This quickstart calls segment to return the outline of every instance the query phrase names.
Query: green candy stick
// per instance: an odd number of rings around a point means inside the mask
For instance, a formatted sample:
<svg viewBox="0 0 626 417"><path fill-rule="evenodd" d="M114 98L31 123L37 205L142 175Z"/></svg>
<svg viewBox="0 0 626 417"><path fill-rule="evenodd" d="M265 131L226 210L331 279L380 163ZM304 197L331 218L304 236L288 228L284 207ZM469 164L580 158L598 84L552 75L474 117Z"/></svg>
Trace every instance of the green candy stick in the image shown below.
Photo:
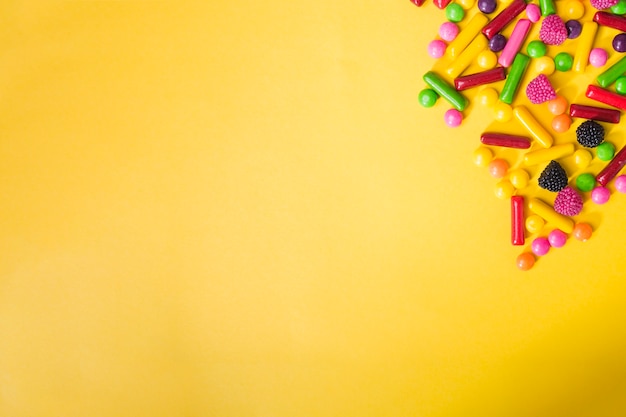
<svg viewBox="0 0 626 417"><path fill-rule="evenodd" d="M613 84L618 78L626 73L626 56L625 56L597 77L597 81L600 86L606 88Z"/></svg>
<svg viewBox="0 0 626 417"><path fill-rule="evenodd" d="M556 9L553 0L539 0L539 4L541 11L542 16L544 16L544 17L549 15L556 14Z"/></svg>
<svg viewBox="0 0 626 417"><path fill-rule="evenodd" d="M514 59L500 95L500 100L507 104L512 104L513 101L529 62L531 58L519 52Z"/></svg>
<svg viewBox="0 0 626 417"><path fill-rule="evenodd" d="M443 79L435 73L430 71L423 75L424 81L437 93L452 105L456 110L463 111L467 106L468 100Z"/></svg>

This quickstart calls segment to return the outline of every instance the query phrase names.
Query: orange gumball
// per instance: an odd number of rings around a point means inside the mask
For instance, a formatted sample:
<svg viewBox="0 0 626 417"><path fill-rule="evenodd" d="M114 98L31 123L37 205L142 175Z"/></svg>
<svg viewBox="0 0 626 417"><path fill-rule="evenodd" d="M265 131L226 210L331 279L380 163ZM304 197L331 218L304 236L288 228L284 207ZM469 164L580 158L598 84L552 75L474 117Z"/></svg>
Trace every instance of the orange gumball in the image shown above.
<svg viewBox="0 0 626 417"><path fill-rule="evenodd" d="M556 98L547 102L549 111L553 114L555 115L559 115L563 114L567 110L568 104L567 100L562 96L557 96Z"/></svg>
<svg viewBox="0 0 626 417"><path fill-rule="evenodd" d="M509 168L509 164L505 160L501 159L495 159L489 163L488 168L489 172L491 176L498 179L503 178L506 174Z"/></svg>
<svg viewBox="0 0 626 417"><path fill-rule="evenodd" d="M516 262L518 269L523 270L521 271L526 271L530 269L534 266L535 260L535 258L533 254L529 252L524 252L517 257Z"/></svg>
<svg viewBox="0 0 626 417"><path fill-rule="evenodd" d="M573 230L573 234L576 239L584 242L588 240L591 236L593 231L591 226L589 224L585 223L577 223L574 228Z"/></svg>
<svg viewBox="0 0 626 417"><path fill-rule="evenodd" d="M552 121L552 127L554 131L558 133L563 133L570 129L571 123L571 118L566 114L561 114L556 116L555 116Z"/></svg>

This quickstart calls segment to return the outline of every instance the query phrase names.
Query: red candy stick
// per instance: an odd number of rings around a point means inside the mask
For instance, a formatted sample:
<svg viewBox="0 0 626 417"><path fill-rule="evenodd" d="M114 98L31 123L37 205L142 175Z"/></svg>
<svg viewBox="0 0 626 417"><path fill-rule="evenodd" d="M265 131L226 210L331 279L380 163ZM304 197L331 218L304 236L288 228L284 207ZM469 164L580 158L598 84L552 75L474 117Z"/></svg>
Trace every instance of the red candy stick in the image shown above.
<svg viewBox="0 0 626 417"><path fill-rule="evenodd" d="M525 241L524 232L524 198L521 196L512 196L511 199L511 241L513 245L524 245Z"/></svg>
<svg viewBox="0 0 626 417"><path fill-rule="evenodd" d="M599 102L621 109L626 110L626 97L622 96L618 94L594 85L589 85L586 92L586 97Z"/></svg>
<svg viewBox="0 0 626 417"><path fill-rule="evenodd" d="M434 0L434 4L440 9L445 9L447 5L452 1L450 0Z"/></svg>
<svg viewBox="0 0 626 417"><path fill-rule="evenodd" d="M420 6L424 4L425 0L410 0L412 3L419 7Z"/></svg>
<svg viewBox="0 0 626 417"><path fill-rule="evenodd" d="M601 11L595 13L593 20L600 25L609 27L617 29L622 32L626 32L626 18L620 16L605 12L599 12Z"/></svg>
<svg viewBox="0 0 626 417"><path fill-rule="evenodd" d="M530 148L531 144L529 139L525 137L513 135L496 133L483 133L480 138L481 142L485 145L497 146L504 147L522 149L526 149Z"/></svg>
<svg viewBox="0 0 626 417"><path fill-rule="evenodd" d="M576 104L571 104L569 113L571 117L587 119L606 122L611 123L620 123L620 114L621 114L619 110L602 108L593 106L589 106Z"/></svg>
<svg viewBox="0 0 626 417"><path fill-rule="evenodd" d="M596 177L597 182L602 186L606 186L619 172L626 164L626 146L624 146L614 157L606 166Z"/></svg>
<svg viewBox="0 0 626 417"><path fill-rule="evenodd" d="M503 80L506 78L506 70L502 67L497 67L492 69L456 78L454 81L455 89L459 91L465 90L470 88L495 82Z"/></svg>
<svg viewBox="0 0 626 417"><path fill-rule="evenodd" d="M498 33L516 18L526 8L526 4L525 0L515 0L501 12L490 22L482 29L482 33L489 39L493 38Z"/></svg>

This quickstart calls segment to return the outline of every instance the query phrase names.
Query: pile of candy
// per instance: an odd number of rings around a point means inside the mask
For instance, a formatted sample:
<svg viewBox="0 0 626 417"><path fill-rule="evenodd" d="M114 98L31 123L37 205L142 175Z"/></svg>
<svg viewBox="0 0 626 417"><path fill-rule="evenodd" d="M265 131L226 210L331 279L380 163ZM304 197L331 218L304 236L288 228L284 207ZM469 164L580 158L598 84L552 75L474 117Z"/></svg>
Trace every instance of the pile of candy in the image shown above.
<svg viewBox="0 0 626 417"><path fill-rule="evenodd" d="M605 140L612 126L620 122L621 110L626 110L626 54L626 16L626 0L566 0L556 3L552 0L538 0L538 5L522 0L433 0L434 6L445 11L446 21L440 26L438 37L428 44L428 54L437 60L432 69L422 76L426 86L419 94L419 103L427 109L444 100L451 108L444 113L444 121L450 127L458 127L476 102L492 110L494 122L480 137L481 146L474 153L474 164L488 168L490 175L499 180L495 187L496 196L511 201L511 243L517 246L526 245L526 234L535 235L529 249L518 256L516 265L522 270L533 268L536 258L564 245L570 235L584 242L592 235L592 225L570 218L580 215L587 201L603 205L609 200L612 189L626 194L626 175L617 175L626 164L626 143L619 143L622 137L611 137L611 142ZM593 171L591 164L603 163L598 173L582 172L574 178L571 173L577 171ZM577 97L571 86L587 88L583 97ZM539 192L529 195L529 186L535 177ZM572 81L572 77L593 77L588 81ZM428 0L410 0L420 8ZM513 124L524 134L508 132ZM604 48L602 39L611 38L610 47ZM548 113L552 123L541 123ZM473 88L475 101L468 99ZM553 230L543 233L545 224ZM614 142L622 146L618 153ZM567 169L568 164L573 164L575 169Z"/></svg>

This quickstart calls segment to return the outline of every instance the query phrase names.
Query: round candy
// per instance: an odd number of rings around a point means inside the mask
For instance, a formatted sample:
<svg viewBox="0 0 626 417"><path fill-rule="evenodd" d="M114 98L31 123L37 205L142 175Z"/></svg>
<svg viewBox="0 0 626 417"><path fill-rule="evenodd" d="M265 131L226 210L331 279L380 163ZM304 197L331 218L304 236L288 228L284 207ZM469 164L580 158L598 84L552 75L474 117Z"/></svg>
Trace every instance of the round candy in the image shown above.
<svg viewBox="0 0 626 417"><path fill-rule="evenodd" d="M493 107L495 120L500 122L505 123L511 120L513 113L512 107L505 103L501 102L497 102Z"/></svg>
<svg viewBox="0 0 626 417"><path fill-rule="evenodd" d="M589 62L592 66L597 67L601 67L605 65L607 61L608 57L608 55L605 49L601 48L593 48L590 53L589 58Z"/></svg>
<svg viewBox="0 0 626 417"><path fill-rule="evenodd" d="M523 271L531 270L530 269L534 266L535 260L535 259L532 253L528 252L524 252L517 257L516 262L517 268Z"/></svg>
<svg viewBox="0 0 626 417"><path fill-rule="evenodd" d="M547 46L542 41L538 40L532 40L527 46L527 52L530 57L535 58L539 58L545 55L547 51Z"/></svg>
<svg viewBox="0 0 626 417"><path fill-rule="evenodd" d="M436 58L441 58L445 53L447 47L444 41L440 40L432 40L428 45L428 54L432 57L438 59Z"/></svg>
<svg viewBox="0 0 626 417"><path fill-rule="evenodd" d="M610 161L613 157L615 154L615 147L612 143L608 142L604 142L602 143L596 147L596 153L598 158L602 161Z"/></svg>
<svg viewBox="0 0 626 417"><path fill-rule="evenodd" d="M568 20L565 24L567 32L567 37L570 39L575 39L579 37L582 31L582 26L580 22L576 20Z"/></svg>
<svg viewBox="0 0 626 417"><path fill-rule="evenodd" d="M537 73L546 75L551 75L555 70L555 64L552 58L548 56L544 56L533 60L534 62L535 69Z"/></svg>
<svg viewBox="0 0 626 417"><path fill-rule="evenodd" d="M475 3L475 0L457 0L460 5L466 10L467 10L473 7Z"/></svg>
<svg viewBox="0 0 626 417"><path fill-rule="evenodd" d="M576 239L584 242L588 240L591 236L593 231L591 226L589 224L585 223L577 223L574 227L573 231L573 235Z"/></svg>
<svg viewBox="0 0 626 417"><path fill-rule="evenodd" d="M548 240L551 246L555 248L559 248L565 245L567 239L567 235L562 231L558 229L554 229L548 236Z"/></svg>
<svg viewBox="0 0 626 417"><path fill-rule="evenodd" d="M530 3L532 4L527 4L526 9L525 8L527 18L533 23L535 23L539 21L541 17L541 11L539 7L535 4Z"/></svg>
<svg viewBox="0 0 626 417"><path fill-rule="evenodd" d="M569 71L573 65L573 57L569 54L565 52L561 52L556 55L554 59L556 70L563 72Z"/></svg>
<svg viewBox="0 0 626 417"><path fill-rule="evenodd" d="M507 42L507 41L506 37L501 34L495 34L489 41L489 49L494 52L499 52L503 50Z"/></svg>
<svg viewBox="0 0 626 417"><path fill-rule="evenodd" d="M458 127L461 123L463 119L463 116L461 112L456 109L449 109L444 115L444 119L447 126L452 127Z"/></svg>
<svg viewBox="0 0 626 417"><path fill-rule="evenodd" d="M555 132L559 133L563 133L569 130L569 129L571 125L571 118L566 114L562 114L555 116L552 121L552 127Z"/></svg>
<svg viewBox="0 0 626 417"><path fill-rule="evenodd" d="M557 94L556 98L547 102L548 110L554 115L559 115L564 114L568 107L568 103L566 98Z"/></svg>
<svg viewBox="0 0 626 417"><path fill-rule="evenodd" d="M451 22L458 22L462 21L465 16L465 12L462 7L462 6L456 3L450 3L445 9L446 18Z"/></svg>
<svg viewBox="0 0 626 417"><path fill-rule="evenodd" d="M527 186L530 178L528 172L523 169L519 168L509 172L509 180L514 187L518 189L522 189Z"/></svg>
<svg viewBox="0 0 626 417"><path fill-rule="evenodd" d="M565 15L570 19L579 19L584 16L585 9L583 3L578 0L571 0L566 3L565 10Z"/></svg>
<svg viewBox="0 0 626 417"><path fill-rule="evenodd" d="M574 152L574 160L577 167L583 169L587 167L590 163L592 159L592 156L590 152L584 149L580 149Z"/></svg>
<svg viewBox="0 0 626 417"><path fill-rule="evenodd" d="M495 53L489 50L483 50L477 57L477 62L480 67L484 69L490 69L495 67L497 63L497 57Z"/></svg>
<svg viewBox="0 0 626 417"><path fill-rule="evenodd" d="M492 151L488 148L482 146L475 150L473 156L474 164L480 167L487 167L492 160L493 159L493 155Z"/></svg>
<svg viewBox="0 0 626 417"><path fill-rule="evenodd" d="M617 93L624 95L626 95L626 76L620 76L615 82L615 88Z"/></svg>
<svg viewBox="0 0 626 417"><path fill-rule="evenodd" d="M433 106L436 102L439 97L439 96L434 90L427 88L422 90L419 94L418 99L420 104L424 107L429 108Z"/></svg>
<svg viewBox="0 0 626 417"><path fill-rule="evenodd" d="M451 22L444 22L439 29L439 36L444 40L450 42L454 40L457 36L459 32L459 27L455 23Z"/></svg>
<svg viewBox="0 0 626 417"><path fill-rule="evenodd" d="M619 0L616 4L610 7L610 9L613 14L620 15L626 14L626 0Z"/></svg>
<svg viewBox="0 0 626 417"><path fill-rule="evenodd" d="M509 165L505 160L501 159L493 159L488 165L488 169L491 176L498 179L502 178L506 175Z"/></svg>
<svg viewBox="0 0 626 417"><path fill-rule="evenodd" d="M547 254L549 252L550 248L550 244L547 238L543 237L539 237L534 239L531 245L531 249L534 254L538 256L543 256Z"/></svg>
<svg viewBox="0 0 626 417"><path fill-rule="evenodd" d="M609 201L610 195L610 191L606 188L602 186L597 186L599 187L594 188L591 194L591 198L593 202L600 205L604 204Z"/></svg>
<svg viewBox="0 0 626 417"><path fill-rule="evenodd" d="M614 50L618 52L626 52L626 33L620 33L613 38L612 45Z"/></svg>
<svg viewBox="0 0 626 417"><path fill-rule="evenodd" d="M496 0L478 0L478 9L482 12L486 14L490 14L494 12L497 7L497 3Z"/></svg>
<svg viewBox="0 0 626 417"><path fill-rule="evenodd" d="M618 192L622 193L626 193L626 175L619 175L615 180L615 186Z"/></svg>
<svg viewBox="0 0 626 417"><path fill-rule="evenodd" d="M525 222L525 226L529 233L534 234L540 232L543 227L544 227L545 223L544 219L539 216L535 214L528 216Z"/></svg>
<svg viewBox="0 0 626 417"><path fill-rule="evenodd" d="M576 179L576 186L580 191L585 192L591 191L595 187L596 181L595 177L589 173L584 173L579 175Z"/></svg>
<svg viewBox="0 0 626 417"><path fill-rule="evenodd" d="M477 98L479 103L485 106L492 106L498 101L499 97L497 92L494 88L490 87L485 87L478 93Z"/></svg>
<svg viewBox="0 0 626 417"><path fill-rule="evenodd" d="M495 196L501 199L508 199L512 196L515 191L514 186L507 180L502 180L495 184L494 190Z"/></svg>

